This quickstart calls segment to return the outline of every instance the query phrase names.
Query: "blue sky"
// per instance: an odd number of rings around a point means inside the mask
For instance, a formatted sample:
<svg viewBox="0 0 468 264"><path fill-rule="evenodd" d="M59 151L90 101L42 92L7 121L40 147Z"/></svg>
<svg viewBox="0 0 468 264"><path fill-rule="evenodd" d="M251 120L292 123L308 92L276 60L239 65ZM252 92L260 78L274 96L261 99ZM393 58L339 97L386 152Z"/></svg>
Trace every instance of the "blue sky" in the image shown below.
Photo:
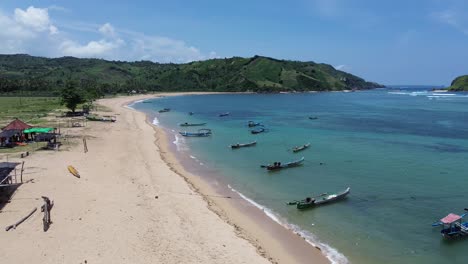
<svg viewBox="0 0 468 264"><path fill-rule="evenodd" d="M68 56L104 58L114 60L149 60L163 62L184 62L219 57L263 55L283 59L322 62L372 81L387 84L420 84L449 85L455 76L468 74L468 0L404 0L382 1L360 0L306 0L286 1L262 0L210 1L206 0L192 1L138 1L105 1L2 0L0 4L0 53L27 53L33 55L52 57Z"/></svg>

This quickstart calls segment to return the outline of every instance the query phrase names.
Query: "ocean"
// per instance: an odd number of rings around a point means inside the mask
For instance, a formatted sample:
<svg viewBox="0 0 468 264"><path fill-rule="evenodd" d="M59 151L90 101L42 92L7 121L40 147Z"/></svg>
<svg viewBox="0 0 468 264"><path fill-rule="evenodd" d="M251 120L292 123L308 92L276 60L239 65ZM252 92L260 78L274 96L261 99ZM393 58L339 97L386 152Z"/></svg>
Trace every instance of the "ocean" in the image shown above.
<svg viewBox="0 0 468 264"><path fill-rule="evenodd" d="M241 194L243 198L260 207L275 220L306 237L311 243L320 246L329 259L337 263L466 263L468 259L468 239L449 242L442 239L439 233L440 229L430 225L451 212L461 214L468 205L468 106L468 93L434 93L421 86L416 89L380 89L367 91L287 94L228 94L163 97L136 103L130 106L146 113L155 125L161 126L171 132L178 154L193 160L192 170L199 174L211 174L221 178L223 183ZM331 193L343 190L351 186L351 194L342 201L300 212L293 206L287 206L286 202L325 192ZM268 173L261 165L279 161L283 163L305 157L303 166ZM200 128L211 128L213 133L212 137L196 138L182 138L177 131L195 131ZM246 125L249 120L260 122L268 129L266 133L252 135ZM230 144L251 142L257 140L257 146L232 150ZM306 143L312 144L308 149L294 154L290 149ZM205 127L181 127L177 124L207 122ZM171 112L157 113L161 108L171 108ZM218 117L223 112L231 112L228 116ZM310 115L319 119L309 120Z"/></svg>

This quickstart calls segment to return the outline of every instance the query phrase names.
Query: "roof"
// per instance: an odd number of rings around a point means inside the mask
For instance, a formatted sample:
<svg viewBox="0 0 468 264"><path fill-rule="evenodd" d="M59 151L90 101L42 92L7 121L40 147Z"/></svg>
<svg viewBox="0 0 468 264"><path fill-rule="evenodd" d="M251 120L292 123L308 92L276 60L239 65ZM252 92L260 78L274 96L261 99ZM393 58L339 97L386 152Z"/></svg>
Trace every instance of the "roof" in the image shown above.
<svg viewBox="0 0 468 264"><path fill-rule="evenodd" d="M5 127L2 129L3 131L12 130L23 130L33 127L29 125L18 119L16 119L11 122Z"/></svg>
<svg viewBox="0 0 468 264"><path fill-rule="evenodd" d="M47 133L53 130L53 128L45 128L39 127L35 127L33 128L26 129L22 132L27 133Z"/></svg>
<svg viewBox="0 0 468 264"><path fill-rule="evenodd" d="M461 219L462 217L458 215L451 213L450 214L440 220L442 223L446 224L450 224L456 221Z"/></svg>

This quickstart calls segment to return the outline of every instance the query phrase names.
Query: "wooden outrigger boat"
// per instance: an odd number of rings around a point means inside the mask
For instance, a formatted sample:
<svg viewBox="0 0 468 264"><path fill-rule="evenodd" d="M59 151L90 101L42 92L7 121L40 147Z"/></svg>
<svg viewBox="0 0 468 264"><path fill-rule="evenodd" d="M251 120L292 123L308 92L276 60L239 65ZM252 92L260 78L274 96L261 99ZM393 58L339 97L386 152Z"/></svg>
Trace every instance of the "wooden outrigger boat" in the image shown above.
<svg viewBox="0 0 468 264"><path fill-rule="evenodd" d="M263 167L270 171L278 170L286 168L295 167L301 165L304 160L304 156L300 159L295 161L288 162L283 164L280 162L275 162L272 164L265 165L261 165L261 167Z"/></svg>
<svg viewBox="0 0 468 264"><path fill-rule="evenodd" d="M230 114L230 112L227 112L219 114L219 117L229 116Z"/></svg>
<svg viewBox="0 0 468 264"><path fill-rule="evenodd" d="M205 123L190 123L184 122L186 123L180 123L179 126L187 127L190 126L203 126L207 124Z"/></svg>
<svg viewBox="0 0 468 264"><path fill-rule="evenodd" d="M316 120L319 118L315 116L309 116L309 119L312 120Z"/></svg>
<svg viewBox="0 0 468 264"><path fill-rule="evenodd" d="M248 127L262 126L262 124L258 122L250 121L248 121Z"/></svg>
<svg viewBox="0 0 468 264"><path fill-rule="evenodd" d="M251 134L258 134L266 131L263 127L262 128L251 130L250 129Z"/></svg>
<svg viewBox="0 0 468 264"><path fill-rule="evenodd" d="M295 147L291 150L295 153L301 151L309 147L310 145L310 143L307 143L307 144L300 146Z"/></svg>
<svg viewBox="0 0 468 264"><path fill-rule="evenodd" d="M170 108L165 108L158 111L160 113L169 112L170 110Z"/></svg>
<svg viewBox="0 0 468 264"><path fill-rule="evenodd" d="M185 131L183 132L179 132L182 136L189 137L206 137L211 135L212 134L211 129L199 129L198 132L189 132Z"/></svg>
<svg viewBox="0 0 468 264"><path fill-rule="evenodd" d="M240 143L230 145L231 148L234 149L245 147L248 147L256 145L257 142L256 141L252 141L254 142L240 144Z"/></svg>
<svg viewBox="0 0 468 264"><path fill-rule="evenodd" d="M468 215L468 213L467 213L460 215L459 215L451 213L450 214L436 222L431 225L434 226L441 226L443 227L441 231L440 232L443 237L447 239L459 238L460 237L468 236L468 222L464 221L463 220L464 217Z"/></svg>
<svg viewBox="0 0 468 264"><path fill-rule="evenodd" d="M330 194L324 193L320 195L313 197L307 197L306 199L298 201L293 201L288 203L288 205L296 205L297 209L302 210L312 208L318 205L321 205L335 201L345 198L350 192L350 187L349 187L343 191L340 192L335 194Z"/></svg>

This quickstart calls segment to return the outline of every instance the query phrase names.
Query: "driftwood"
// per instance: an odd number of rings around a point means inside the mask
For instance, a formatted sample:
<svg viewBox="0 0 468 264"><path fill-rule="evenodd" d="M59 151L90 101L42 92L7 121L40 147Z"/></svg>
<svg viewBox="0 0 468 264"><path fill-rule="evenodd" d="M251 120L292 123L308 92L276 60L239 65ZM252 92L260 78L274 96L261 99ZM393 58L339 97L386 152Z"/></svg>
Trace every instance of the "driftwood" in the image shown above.
<svg viewBox="0 0 468 264"><path fill-rule="evenodd" d="M15 228L22 223L32 215L37 209L38 208L34 208L28 215L21 219L17 222L15 224L8 226L7 226L5 230L8 231L13 228L13 229L17 229Z"/></svg>
<svg viewBox="0 0 468 264"><path fill-rule="evenodd" d="M43 223L43 229L45 233L49 228L50 224L52 223L50 215L50 210L52 209L53 205L53 204L48 197L42 196L42 197L44 201L44 205L41 206L41 211L44 212Z"/></svg>
<svg viewBox="0 0 468 264"><path fill-rule="evenodd" d="M83 143L84 149L84 153L87 153L88 151L87 143L86 138L83 137Z"/></svg>

